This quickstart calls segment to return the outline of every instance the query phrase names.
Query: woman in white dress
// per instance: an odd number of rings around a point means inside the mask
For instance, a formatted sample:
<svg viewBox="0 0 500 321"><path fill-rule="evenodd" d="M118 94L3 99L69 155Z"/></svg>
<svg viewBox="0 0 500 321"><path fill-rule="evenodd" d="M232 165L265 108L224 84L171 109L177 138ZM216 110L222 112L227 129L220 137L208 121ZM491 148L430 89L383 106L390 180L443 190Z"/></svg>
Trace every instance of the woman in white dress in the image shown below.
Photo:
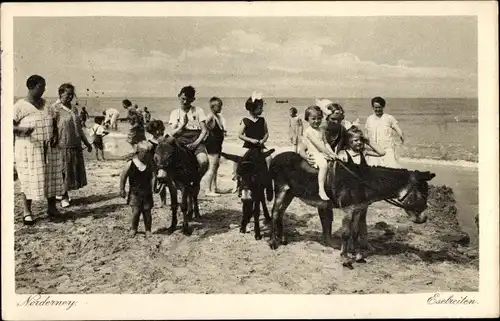
<svg viewBox="0 0 500 321"><path fill-rule="evenodd" d="M27 97L19 100L14 105L14 112L15 160L24 208L23 221L25 225L33 225L34 223L31 207L33 200L38 201L46 199L48 204L47 212L48 216L55 216L59 214L56 205L56 196L62 194L64 190L62 171L62 163L59 152L56 146L58 139L58 133L55 121L55 114L52 108L48 106L42 96L45 90L46 83L44 78L38 75L29 76L26 84L28 89Z"/></svg>
<svg viewBox="0 0 500 321"><path fill-rule="evenodd" d="M376 97L371 100L372 107L375 112L367 118L365 126L369 140L382 148L385 152L385 156L376 158L370 157L367 160L370 165L375 166L375 165L396 168L400 168L399 159L396 149L396 145L392 136L394 130L399 136L402 143L404 143L404 135L398 124L397 120L391 115L383 112L386 104L384 99L380 97Z"/></svg>

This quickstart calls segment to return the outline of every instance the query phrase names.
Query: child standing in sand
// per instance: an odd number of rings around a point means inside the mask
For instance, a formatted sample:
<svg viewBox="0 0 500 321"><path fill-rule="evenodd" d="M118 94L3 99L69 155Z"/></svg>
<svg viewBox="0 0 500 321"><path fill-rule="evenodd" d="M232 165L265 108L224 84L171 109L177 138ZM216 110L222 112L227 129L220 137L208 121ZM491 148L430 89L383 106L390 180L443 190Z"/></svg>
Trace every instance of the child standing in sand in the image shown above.
<svg viewBox="0 0 500 321"><path fill-rule="evenodd" d="M145 140L138 143L136 154L131 160L127 162L120 177L120 196L126 198L125 186L128 178L129 184L129 190L127 199L127 203L131 206L132 213L131 226L129 236L134 237L137 233L140 216L142 213L145 227L145 237L148 238L151 236L152 221L151 209L153 208L153 199L152 182L153 174L151 154L152 144Z"/></svg>
<svg viewBox="0 0 500 321"><path fill-rule="evenodd" d="M240 140L244 141L243 148L248 149L254 147L260 147L263 151L267 150L264 144L269 139L269 134L266 120L260 115L263 113L264 101L261 94L257 92L254 92L251 97L248 98L245 104L245 108L249 112L249 116L243 118L240 123L239 135L238 136ZM272 183L271 181L266 190L268 200L272 195ZM236 179L237 165L235 162L233 169L233 179ZM272 159L270 155L266 159L267 168L269 168ZM238 191L238 185L238 183L233 191L234 192Z"/></svg>
<svg viewBox="0 0 500 321"><path fill-rule="evenodd" d="M316 106L309 106L305 112L305 120L309 123L309 127L304 132L304 136L303 140L309 154L313 157L315 165L319 169L318 176L319 197L323 200L330 200L326 193L324 187L326 179L328 160L333 160L337 158L337 156L326 141L324 133L321 127L323 117L323 113L320 107Z"/></svg>
<svg viewBox="0 0 500 321"><path fill-rule="evenodd" d="M381 97L374 97L371 102L374 113L367 118L365 126L370 141L381 147L385 152L385 156L377 159L370 158L370 162L372 165L376 165L396 168L400 167L397 155L395 143L392 137L393 131L397 132L402 143L404 143L404 138L403 133L398 124L397 120L391 115L384 112L386 101Z"/></svg>
<svg viewBox="0 0 500 321"><path fill-rule="evenodd" d="M347 140L347 148L343 150L339 151L338 156L339 159L346 162L351 158L355 164L360 164L361 160L361 155L365 156L374 157L383 157L386 153L381 147L374 143L370 142L370 140L366 138L361 130L355 126L353 126L346 132Z"/></svg>
<svg viewBox="0 0 500 321"><path fill-rule="evenodd" d="M297 148L299 140L299 137L302 136L303 132L303 127L301 118L297 116L298 111L295 107L291 107L289 111L290 112L289 125L289 135L290 141L294 147L294 151L297 152Z"/></svg>
<svg viewBox="0 0 500 321"><path fill-rule="evenodd" d="M221 194L217 194L217 173L219 166L223 142L226 135L225 122L221 113L223 104L222 100L217 97L212 97L209 101L211 112L206 119L206 123L208 134L205 142L205 146L208 154L209 166L207 173L208 188L205 194L207 196L218 196Z"/></svg>
<svg viewBox="0 0 500 321"><path fill-rule="evenodd" d="M102 125L104 121L104 116L97 116L94 118L95 124L91 127L91 132L94 137L93 143L95 150L96 154L96 158L99 162L99 151L101 151L102 160L105 160L104 156L104 152L103 137L110 133L106 131Z"/></svg>

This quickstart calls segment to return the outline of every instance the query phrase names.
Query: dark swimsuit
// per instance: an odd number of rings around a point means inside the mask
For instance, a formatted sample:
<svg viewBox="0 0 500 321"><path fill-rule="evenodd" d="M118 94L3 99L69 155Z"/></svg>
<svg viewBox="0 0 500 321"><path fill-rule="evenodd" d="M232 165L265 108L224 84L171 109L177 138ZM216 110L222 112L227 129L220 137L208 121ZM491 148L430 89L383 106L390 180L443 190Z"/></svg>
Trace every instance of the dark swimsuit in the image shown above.
<svg viewBox="0 0 500 321"><path fill-rule="evenodd" d="M245 136L249 138L260 140L264 138L265 134L265 120L263 117L259 117L257 121L254 122L254 121L246 117L242 119L242 120L245 126L244 133ZM255 145L249 142L245 141L243 145L244 148L248 148L255 147ZM265 148L265 145L261 145L262 148Z"/></svg>
<svg viewBox="0 0 500 321"><path fill-rule="evenodd" d="M128 173L129 185L130 186L127 200L127 204L134 206L139 206L143 210L150 210L153 206L152 181L153 176L151 166L147 165L146 169L144 171L140 171L137 167L132 160Z"/></svg>
<svg viewBox="0 0 500 321"><path fill-rule="evenodd" d="M205 146L207 150L207 153L212 155L217 154L217 155L221 153L222 151L222 146L224 138L224 132L217 121L215 119L210 123L214 124L209 129L208 135L205 142Z"/></svg>

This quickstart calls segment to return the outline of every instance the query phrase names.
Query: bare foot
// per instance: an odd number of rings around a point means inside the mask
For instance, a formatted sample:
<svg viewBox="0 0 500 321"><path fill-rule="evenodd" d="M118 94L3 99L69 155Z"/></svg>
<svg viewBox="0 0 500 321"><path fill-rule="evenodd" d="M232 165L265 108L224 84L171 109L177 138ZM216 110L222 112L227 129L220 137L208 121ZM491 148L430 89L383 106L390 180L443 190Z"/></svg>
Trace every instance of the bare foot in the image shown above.
<svg viewBox="0 0 500 321"><path fill-rule="evenodd" d="M152 235L151 231L146 231L145 233L145 237L146 239L150 239Z"/></svg>
<svg viewBox="0 0 500 321"><path fill-rule="evenodd" d="M128 234L130 238L134 238L136 235L137 234L137 230L132 229L128 232L130 233Z"/></svg>
<svg viewBox="0 0 500 321"><path fill-rule="evenodd" d="M322 191L320 191L319 194L320 198L325 201L326 201L330 200L328 196L327 197L326 192Z"/></svg>

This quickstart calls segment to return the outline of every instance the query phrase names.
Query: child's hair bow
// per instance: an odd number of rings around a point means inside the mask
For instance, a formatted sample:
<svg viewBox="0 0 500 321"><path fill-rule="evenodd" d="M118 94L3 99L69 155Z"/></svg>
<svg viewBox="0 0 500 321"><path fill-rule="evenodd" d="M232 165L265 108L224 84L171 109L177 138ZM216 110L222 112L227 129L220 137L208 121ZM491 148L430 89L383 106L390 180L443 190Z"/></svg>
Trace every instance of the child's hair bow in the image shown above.
<svg viewBox="0 0 500 321"><path fill-rule="evenodd" d="M262 100L262 93L256 91L255 90L252 94L251 98L252 102L255 102L255 100Z"/></svg>

